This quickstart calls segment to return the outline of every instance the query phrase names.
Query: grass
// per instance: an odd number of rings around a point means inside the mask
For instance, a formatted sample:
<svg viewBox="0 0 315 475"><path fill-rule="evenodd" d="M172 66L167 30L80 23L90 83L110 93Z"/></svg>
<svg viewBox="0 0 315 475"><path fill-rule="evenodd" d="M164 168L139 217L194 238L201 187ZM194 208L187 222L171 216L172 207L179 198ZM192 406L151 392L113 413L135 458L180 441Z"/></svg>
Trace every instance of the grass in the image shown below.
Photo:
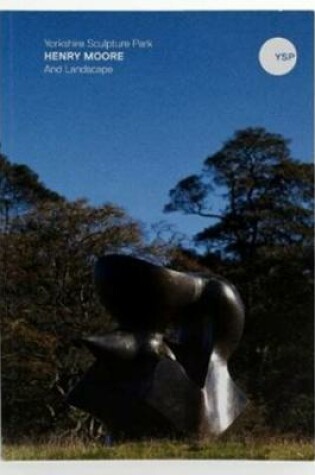
<svg viewBox="0 0 315 475"><path fill-rule="evenodd" d="M82 440L58 440L45 442L6 444L2 445L2 459L7 460L85 460L115 460L164 459L232 459L255 460L314 460L314 445L312 440L295 440L279 438L272 439L245 439L241 441L233 440L217 440L205 443L171 441L171 440L128 442L121 443L108 446L96 441L83 442Z"/></svg>

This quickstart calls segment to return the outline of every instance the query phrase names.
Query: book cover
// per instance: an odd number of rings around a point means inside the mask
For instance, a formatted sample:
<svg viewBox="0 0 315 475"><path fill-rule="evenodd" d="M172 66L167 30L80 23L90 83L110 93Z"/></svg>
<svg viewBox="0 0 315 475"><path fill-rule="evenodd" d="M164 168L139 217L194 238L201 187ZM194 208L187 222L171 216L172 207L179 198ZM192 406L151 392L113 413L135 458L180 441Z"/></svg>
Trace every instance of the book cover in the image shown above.
<svg viewBox="0 0 315 475"><path fill-rule="evenodd" d="M313 460L314 426L313 223L314 83L314 11L4 11L0 12L1 38L1 162L0 176L1 246L2 395L2 455L5 460L72 459L226 459ZM132 444L113 438L105 423L66 403L66 397L94 359L72 341L87 335L101 335L116 325L99 301L93 284L93 267L98 256L111 253L131 255L191 275L220 275L235 284L245 306L245 327L238 347L228 362L230 374L250 401L246 408L220 439L197 441L189 435L183 440L147 440Z"/></svg>

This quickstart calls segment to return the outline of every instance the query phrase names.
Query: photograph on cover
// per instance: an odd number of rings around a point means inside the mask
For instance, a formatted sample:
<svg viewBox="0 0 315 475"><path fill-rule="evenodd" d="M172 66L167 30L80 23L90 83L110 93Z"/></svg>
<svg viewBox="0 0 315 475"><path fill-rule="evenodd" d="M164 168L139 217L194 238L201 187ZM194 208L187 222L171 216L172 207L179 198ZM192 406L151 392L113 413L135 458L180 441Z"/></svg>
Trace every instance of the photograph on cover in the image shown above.
<svg viewBox="0 0 315 475"><path fill-rule="evenodd" d="M3 460L137 460L141 459L214 460L314 460L313 187L314 14L308 11L46 12L1 12L1 106L0 195L1 281L1 443Z"/></svg>

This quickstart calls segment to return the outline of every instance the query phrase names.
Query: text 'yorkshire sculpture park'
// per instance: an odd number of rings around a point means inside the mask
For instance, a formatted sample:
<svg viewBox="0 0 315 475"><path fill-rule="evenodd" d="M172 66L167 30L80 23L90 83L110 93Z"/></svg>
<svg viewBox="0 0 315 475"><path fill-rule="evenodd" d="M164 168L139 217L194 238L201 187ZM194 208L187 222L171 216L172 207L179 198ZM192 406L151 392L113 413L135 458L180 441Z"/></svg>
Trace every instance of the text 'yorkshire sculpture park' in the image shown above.
<svg viewBox="0 0 315 475"><path fill-rule="evenodd" d="M175 271L126 255L107 255L98 260L95 271L95 283L102 302L108 311L118 322L118 329L104 335L82 338L82 342L97 359L67 397L69 403L91 414L104 423L114 437L190 436L202 438L220 434L228 428L246 405L246 398L233 382L227 368L228 359L240 340L244 322L244 311L242 302L234 286L221 277L203 277Z"/></svg>

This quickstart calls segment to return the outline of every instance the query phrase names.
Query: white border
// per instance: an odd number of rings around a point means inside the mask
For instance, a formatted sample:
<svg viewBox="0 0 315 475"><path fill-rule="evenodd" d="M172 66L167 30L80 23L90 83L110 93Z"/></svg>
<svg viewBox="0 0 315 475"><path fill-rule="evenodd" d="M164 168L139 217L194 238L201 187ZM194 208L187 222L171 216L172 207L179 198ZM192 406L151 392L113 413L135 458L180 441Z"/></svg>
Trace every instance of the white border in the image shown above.
<svg viewBox="0 0 315 475"><path fill-rule="evenodd" d="M149 475L167 475L171 474L190 475L262 475L270 474L279 475L296 475L300 473L304 475L314 475L314 462L293 462L247 461L243 462L237 461L193 461L189 460L183 461L170 460L122 461L79 461L73 462L69 461L53 462L1 462L5 475L44 475L59 475L76 473L79 475Z"/></svg>
<svg viewBox="0 0 315 475"><path fill-rule="evenodd" d="M170 460L147 460L143 461L94 461L26 462L1 462L5 475L59 475L76 473L78 475L149 475L231 475L264 475L268 474L277 475L295 475L299 474L308 475L314 475L315 466L314 462L292 462L250 461L194 461L188 460L184 461Z"/></svg>
<svg viewBox="0 0 315 475"><path fill-rule="evenodd" d="M90 11L95 10L102 11L106 10L111 11L115 11L124 10L128 11L137 10L152 10L161 11L166 10L170 11L179 10L264 10L315 10L315 5L314 0L267 0L263 1L259 0L252 1L244 0L240 1L236 0L91 0L87 1L69 0L1 0L0 10L32 10L43 11L47 10L54 11L60 10L77 11Z"/></svg>

